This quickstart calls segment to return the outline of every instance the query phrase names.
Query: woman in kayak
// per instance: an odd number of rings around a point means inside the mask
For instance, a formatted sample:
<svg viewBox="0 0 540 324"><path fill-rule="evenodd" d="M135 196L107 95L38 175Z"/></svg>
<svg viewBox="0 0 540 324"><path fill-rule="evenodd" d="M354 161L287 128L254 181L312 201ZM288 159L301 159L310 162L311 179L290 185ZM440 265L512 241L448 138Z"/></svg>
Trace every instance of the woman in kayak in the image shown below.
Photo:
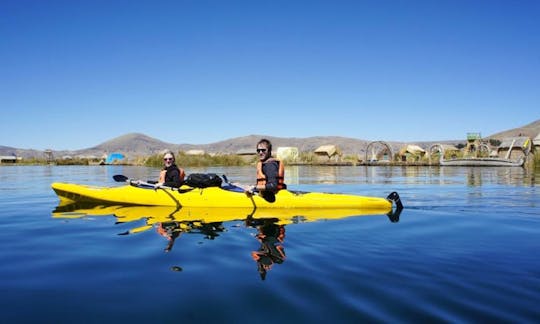
<svg viewBox="0 0 540 324"><path fill-rule="evenodd" d="M272 158L272 145L270 141L266 139L262 139L257 143L256 150L259 160L257 164L257 184L248 190L251 193L258 191L262 193L266 200L271 201L275 201L275 193L282 189L286 188L284 181L284 168L283 164L280 160Z"/></svg>
<svg viewBox="0 0 540 324"><path fill-rule="evenodd" d="M164 166L160 173L159 181L155 186L165 186L178 188L184 183L185 173L183 169L178 167L175 163L175 156L171 151L167 151L164 155L163 159L164 163Z"/></svg>

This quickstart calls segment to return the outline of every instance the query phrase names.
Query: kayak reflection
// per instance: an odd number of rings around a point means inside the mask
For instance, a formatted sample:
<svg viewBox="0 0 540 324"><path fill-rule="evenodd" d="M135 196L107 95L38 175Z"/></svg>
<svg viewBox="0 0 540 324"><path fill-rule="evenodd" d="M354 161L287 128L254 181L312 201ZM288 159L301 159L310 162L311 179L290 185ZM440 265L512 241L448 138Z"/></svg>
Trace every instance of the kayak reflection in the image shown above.
<svg viewBox="0 0 540 324"><path fill-rule="evenodd" d="M126 234L135 233L150 229L155 224L168 221L210 223L217 222L244 221L250 219L277 219L281 225L302 222L308 222L320 220L338 219L355 216L388 215L392 222L398 221L401 210L394 210L388 213L386 209L348 208L313 208L273 208L239 208L197 207L152 206L118 205L106 205L87 203L59 204L52 213L53 218L67 219L72 218L81 218L87 216L107 216L114 215L119 223L128 223L146 219L146 225L131 229Z"/></svg>
<svg viewBox="0 0 540 324"><path fill-rule="evenodd" d="M115 216L118 224L143 224L118 234L123 235L134 234L153 229L168 241L163 251L170 252L173 248L176 240L186 233L203 235L206 239L213 240L226 230L224 223L235 221L242 221L245 227L257 229L255 237L259 243L258 249L251 252L251 257L256 263L261 279L265 280L267 273L274 265L283 263L286 258L284 246L285 232L285 226L289 224L295 224L320 220L338 219L355 216L386 215L392 223L399 221L401 207L388 214L386 209L326 209L322 208L310 209L285 209L223 208L216 208L157 206L141 206L99 205L88 203L76 203L72 204L60 204L52 213L53 218L64 219L83 218L89 216Z"/></svg>

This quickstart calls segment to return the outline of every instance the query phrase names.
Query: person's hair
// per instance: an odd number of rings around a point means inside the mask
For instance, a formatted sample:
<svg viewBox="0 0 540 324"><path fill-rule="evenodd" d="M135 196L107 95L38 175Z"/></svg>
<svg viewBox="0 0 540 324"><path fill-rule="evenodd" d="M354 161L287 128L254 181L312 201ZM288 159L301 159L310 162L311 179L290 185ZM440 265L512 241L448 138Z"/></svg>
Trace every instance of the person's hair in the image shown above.
<svg viewBox="0 0 540 324"><path fill-rule="evenodd" d="M163 157L164 157L169 154L172 156L174 162L175 160L175 156L173 152L169 150L168 150L164 152Z"/></svg>
<svg viewBox="0 0 540 324"><path fill-rule="evenodd" d="M272 146L271 142L267 139L264 139L264 138L260 140L259 141L257 144L256 148L258 148L259 144L265 144L269 152L273 151L272 150Z"/></svg>

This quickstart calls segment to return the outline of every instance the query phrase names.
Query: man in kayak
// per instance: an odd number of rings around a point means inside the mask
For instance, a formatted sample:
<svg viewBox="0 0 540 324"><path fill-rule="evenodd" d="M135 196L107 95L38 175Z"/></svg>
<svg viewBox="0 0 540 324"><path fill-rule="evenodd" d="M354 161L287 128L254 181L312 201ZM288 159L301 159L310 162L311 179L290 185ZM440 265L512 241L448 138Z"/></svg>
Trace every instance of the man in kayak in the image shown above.
<svg viewBox="0 0 540 324"><path fill-rule="evenodd" d="M257 143L256 150L259 160L257 164L257 184L249 188L246 192L251 193L257 191L261 192L264 198L269 201L275 201L275 195L280 189L284 189L287 187L284 183L284 168L283 164L280 160L272 158L272 145L270 141L266 139L262 139Z"/></svg>
<svg viewBox="0 0 540 324"><path fill-rule="evenodd" d="M184 183L185 173L183 169L178 167L175 163L175 156L171 151L167 151L164 155L163 159L164 163L164 166L160 173L159 180L155 187L163 186L172 187L178 188Z"/></svg>

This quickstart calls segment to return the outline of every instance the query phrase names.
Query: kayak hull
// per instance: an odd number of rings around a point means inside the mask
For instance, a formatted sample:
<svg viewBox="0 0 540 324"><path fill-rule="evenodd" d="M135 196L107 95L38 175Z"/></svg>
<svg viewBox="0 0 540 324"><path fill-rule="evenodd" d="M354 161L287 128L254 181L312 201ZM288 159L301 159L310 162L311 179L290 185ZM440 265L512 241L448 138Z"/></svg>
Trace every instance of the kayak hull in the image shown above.
<svg viewBox="0 0 540 324"><path fill-rule="evenodd" d="M271 202L258 195L249 195L243 192L231 191L219 187L199 188L193 188L185 186L179 189L168 189L164 188L156 189L145 188L129 185L114 187L106 187L83 185L67 183L53 183L51 186L60 199L62 203L86 202L119 205L161 206L188 207L251 208L313 208L338 209L343 208L366 209L391 212L392 208L392 202L386 198L362 196L344 194L313 192L298 192L286 190L280 190L275 196L275 201Z"/></svg>

